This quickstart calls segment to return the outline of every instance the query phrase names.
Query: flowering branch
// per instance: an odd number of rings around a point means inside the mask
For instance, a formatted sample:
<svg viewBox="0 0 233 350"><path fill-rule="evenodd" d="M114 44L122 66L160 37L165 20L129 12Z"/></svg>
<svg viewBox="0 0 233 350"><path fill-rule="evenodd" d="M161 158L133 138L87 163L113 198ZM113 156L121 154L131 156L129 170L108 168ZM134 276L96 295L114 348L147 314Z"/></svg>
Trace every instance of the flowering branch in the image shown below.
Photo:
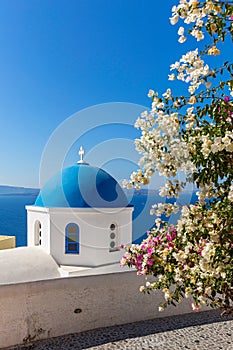
<svg viewBox="0 0 233 350"><path fill-rule="evenodd" d="M198 42L208 35L211 43L202 50L195 49L182 56L180 60L171 65L171 73L167 80L179 80L188 84L188 96L175 96L169 87L162 95L150 89L148 95L152 99L151 112L145 112L136 120L135 127L141 130L141 137L135 140L136 149L142 156L139 163L141 169L131 175L130 181L125 181L125 186L138 188L149 183L150 179L156 171L167 179L165 186L160 189L160 195L170 198L178 198L187 182L193 182L198 189L198 201L193 205L179 207L177 203L154 204L150 214L169 216L180 211L180 216L176 226L170 226L159 218L155 220L156 227L149 232L147 238L141 244L128 247L120 265L134 267L139 275L151 275L155 277L154 282L148 282L140 290L144 292L149 292L155 289L162 289L166 301L160 305L160 311L170 304L176 305L184 298L192 297L194 310L198 311L202 304L219 307L226 313L232 312L233 306L233 155L233 63L225 62L222 67L211 68L204 61L204 55L217 55L221 52L216 46L217 42L224 41L228 34L233 39L233 4L229 1L217 1L180 0L179 5L172 8L171 24L175 24L181 19L188 28L187 34L195 37ZM185 28L179 27L178 34L180 44L186 40ZM181 182L176 178L182 170L186 178Z"/></svg>

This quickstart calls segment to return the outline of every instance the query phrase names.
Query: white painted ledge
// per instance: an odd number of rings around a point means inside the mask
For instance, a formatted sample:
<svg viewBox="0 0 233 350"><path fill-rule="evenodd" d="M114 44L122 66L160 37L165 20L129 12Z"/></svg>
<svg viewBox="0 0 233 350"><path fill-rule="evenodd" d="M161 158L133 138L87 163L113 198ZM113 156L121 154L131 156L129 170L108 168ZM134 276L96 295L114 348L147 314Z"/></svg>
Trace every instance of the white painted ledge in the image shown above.
<svg viewBox="0 0 233 350"><path fill-rule="evenodd" d="M0 250L0 285L7 284L12 284L26 282L58 278L60 277L58 266L52 257L45 252L42 248L36 247L19 247L19 248Z"/></svg>

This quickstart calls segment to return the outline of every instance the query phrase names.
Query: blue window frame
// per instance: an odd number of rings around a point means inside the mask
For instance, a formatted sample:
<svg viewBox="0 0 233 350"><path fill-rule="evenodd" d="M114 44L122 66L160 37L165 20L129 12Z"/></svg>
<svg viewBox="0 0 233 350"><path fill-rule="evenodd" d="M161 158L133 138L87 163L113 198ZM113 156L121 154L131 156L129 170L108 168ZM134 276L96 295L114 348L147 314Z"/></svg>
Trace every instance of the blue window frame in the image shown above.
<svg viewBox="0 0 233 350"><path fill-rule="evenodd" d="M79 244L80 246L79 239L79 227L77 224L73 223L70 223L66 226L65 231L65 253L68 254L79 254Z"/></svg>

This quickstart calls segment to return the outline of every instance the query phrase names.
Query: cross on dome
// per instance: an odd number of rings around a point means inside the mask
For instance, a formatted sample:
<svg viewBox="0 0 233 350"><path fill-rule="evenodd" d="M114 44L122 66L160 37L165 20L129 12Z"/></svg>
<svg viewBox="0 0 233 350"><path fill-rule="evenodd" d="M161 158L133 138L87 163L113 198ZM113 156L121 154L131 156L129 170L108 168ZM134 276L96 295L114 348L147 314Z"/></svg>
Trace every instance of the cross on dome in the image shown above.
<svg viewBox="0 0 233 350"><path fill-rule="evenodd" d="M85 153L85 152L82 146L81 145L79 152L78 152L80 156L80 161L83 162L83 157Z"/></svg>
<svg viewBox="0 0 233 350"><path fill-rule="evenodd" d="M85 164L89 164L85 162L83 158L84 158L85 151L83 147L81 146L78 153L80 157L80 160L76 163L81 164L79 163Z"/></svg>

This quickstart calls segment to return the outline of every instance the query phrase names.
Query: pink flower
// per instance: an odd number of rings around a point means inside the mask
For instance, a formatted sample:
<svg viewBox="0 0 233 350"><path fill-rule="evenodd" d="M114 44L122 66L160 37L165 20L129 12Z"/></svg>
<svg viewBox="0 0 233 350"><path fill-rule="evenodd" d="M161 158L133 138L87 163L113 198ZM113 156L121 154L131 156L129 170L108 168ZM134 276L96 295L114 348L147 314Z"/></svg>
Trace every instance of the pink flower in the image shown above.
<svg viewBox="0 0 233 350"><path fill-rule="evenodd" d="M154 249L152 248L148 248L147 252L150 256L154 251Z"/></svg>
<svg viewBox="0 0 233 350"><path fill-rule="evenodd" d="M174 248L174 244L173 243L169 243L168 246L168 250L170 248Z"/></svg>
<svg viewBox="0 0 233 350"><path fill-rule="evenodd" d="M176 237L176 233L177 232L173 231L171 233L172 238L174 239Z"/></svg>
<svg viewBox="0 0 233 350"><path fill-rule="evenodd" d="M120 246L121 249L124 249L125 247L122 243Z"/></svg>
<svg viewBox="0 0 233 350"><path fill-rule="evenodd" d="M196 305L197 304L192 303L192 308L194 312L199 312L200 310L200 306Z"/></svg>
<svg viewBox="0 0 233 350"><path fill-rule="evenodd" d="M169 232L166 236L169 241L171 241L176 237L176 233L173 229L173 231L171 231L170 235Z"/></svg>
<svg viewBox="0 0 233 350"><path fill-rule="evenodd" d="M152 260L148 260L147 263L147 265L151 265L149 266L153 265L153 261Z"/></svg>
<svg viewBox="0 0 233 350"><path fill-rule="evenodd" d="M136 261L138 268L141 268L142 265L143 255L139 255L138 257L137 255L137 261Z"/></svg>
<svg viewBox="0 0 233 350"><path fill-rule="evenodd" d="M225 96L224 101L224 102L228 103L230 101L230 97L229 96ZM232 17L233 17L233 16L232 15ZM225 113L225 110L224 111Z"/></svg>

